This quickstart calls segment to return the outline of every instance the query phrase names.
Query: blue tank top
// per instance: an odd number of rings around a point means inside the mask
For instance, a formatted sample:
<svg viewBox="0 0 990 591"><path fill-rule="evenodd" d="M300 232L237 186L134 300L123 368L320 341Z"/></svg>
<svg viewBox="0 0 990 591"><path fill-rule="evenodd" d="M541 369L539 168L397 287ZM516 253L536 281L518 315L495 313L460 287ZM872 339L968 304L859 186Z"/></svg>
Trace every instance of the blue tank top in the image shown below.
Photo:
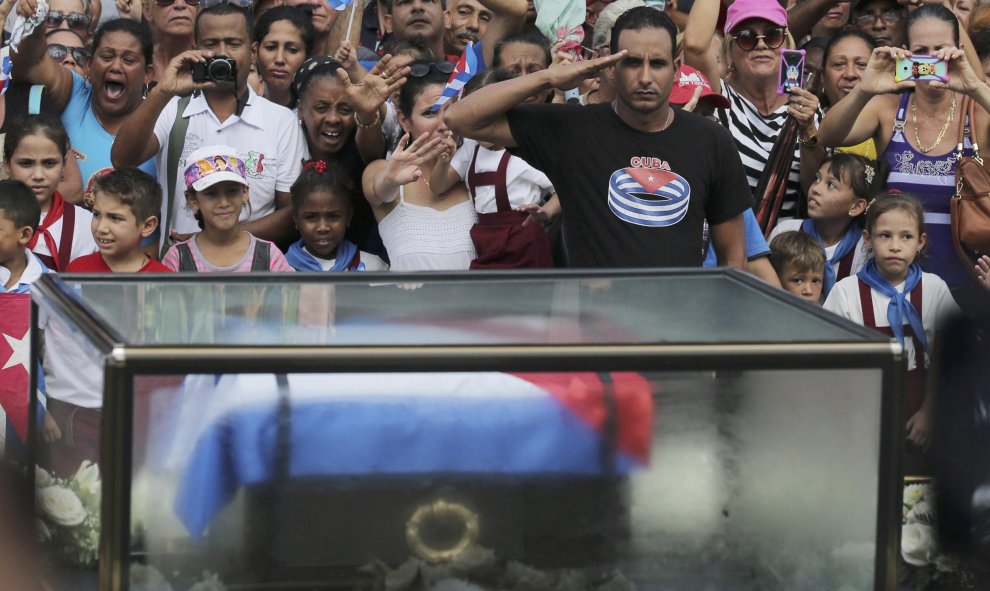
<svg viewBox="0 0 990 591"><path fill-rule="evenodd" d="M92 84L86 81L76 72L72 72L73 84L71 97L62 113L61 118L69 137L72 148L79 154L78 161L85 192L90 193L95 178L112 170L111 149L115 138L105 130L93 112L91 104L92 92ZM139 169L157 179L157 170L154 157L139 165Z"/></svg>
<svg viewBox="0 0 990 591"><path fill-rule="evenodd" d="M955 150L943 155L935 156L922 153L910 144L905 137L904 132L908 101L911 93L902 93L894 125L893 135L882 157L890 167L891 171L886 189L908 193L920 199L925 212L925 230L928 239L925 256L918 258L923 270L938 275L952 288L968 284L970 280L967 270L959 260L954 250L951 234L950 211L950 201L955 192L955 176L958 157ZM967 135L964 145L964 155L972 155L971 143ZM957 117L960 110L957 104Z"/></svg>

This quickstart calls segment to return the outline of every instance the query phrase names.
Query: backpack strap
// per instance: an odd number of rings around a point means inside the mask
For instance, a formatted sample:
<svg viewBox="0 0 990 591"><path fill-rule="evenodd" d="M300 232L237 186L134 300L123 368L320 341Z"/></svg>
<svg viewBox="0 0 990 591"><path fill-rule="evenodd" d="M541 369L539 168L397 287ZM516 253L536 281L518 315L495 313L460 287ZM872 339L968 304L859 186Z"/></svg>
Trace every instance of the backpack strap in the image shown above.
<svg viewBox="0 0 990 591"><path fill-rule="evenodd" d="M871 328L877 328L872 298L872 288L860 279L858 283L861 308L864 321L864 326Z"/></svg>
<svg viewBox="0 0 990 591"><path fill-rule="evenodd" d="M162 235L163 242L161 256L163 256L169 244L169 238L174 219L173 210L175 200L176 180L179 163L184 145L189 122L189 118L183 116L191 97L186 95L178 100L176 116L169 133L166 168L167 185L166 202L167 206L165 225Z"/></svg>
<svg viewBox="0 0 990 591"><path fill-rule="evenodd" d="M256 239L251 268L251 271L270 271L270 260L271 256L270 251L271 246L269 243Z"/></svg>
<svg viewBox="0 0 990 591"><path fill-rule="evenodd" d="M188 244L184 243L175 244L175 247L179 256L179 272L198 272L198 268L193 257L191 250Z"/></svg>
<svg viewBox="0 0 990 591"><path fill-rule="evenodd" d="M33 115L41 114L41 102L43 93L46 88L42 85L32 85L29 91L28 114Z"/></svg>

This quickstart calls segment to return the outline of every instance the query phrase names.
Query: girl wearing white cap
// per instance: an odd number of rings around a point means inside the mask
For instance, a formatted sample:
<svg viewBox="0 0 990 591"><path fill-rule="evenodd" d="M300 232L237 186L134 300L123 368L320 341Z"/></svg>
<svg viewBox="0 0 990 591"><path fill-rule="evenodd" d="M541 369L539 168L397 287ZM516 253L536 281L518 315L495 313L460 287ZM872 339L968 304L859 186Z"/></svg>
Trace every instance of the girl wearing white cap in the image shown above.
<svg viewBox="0 0 990 591"><path fill-rule="evenodd" d="M241 218L245 205L249 206L249 186L246 179L245 164L237 155L237 150L228 146L207 146L195 151L187 158L185 174L187 206L191 209L202 230L190 239L173 245L161 261L172 270L182 272L208 272L293 271L282 254L274 244L256 237L241 228Z"/></svg>

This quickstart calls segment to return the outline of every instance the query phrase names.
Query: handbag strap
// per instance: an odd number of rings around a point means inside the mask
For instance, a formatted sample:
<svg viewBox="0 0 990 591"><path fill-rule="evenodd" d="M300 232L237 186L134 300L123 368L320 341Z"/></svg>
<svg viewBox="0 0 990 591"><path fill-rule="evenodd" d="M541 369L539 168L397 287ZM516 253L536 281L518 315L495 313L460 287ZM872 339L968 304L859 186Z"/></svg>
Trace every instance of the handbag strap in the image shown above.
<svg viewBox="0 0 990 591"><path fill-rule="evenodd" d="M190 96L180 97L177 106L176 117L170 130L166 164L167 188L166 203L167 203L165 228L163 230L161 255L162 257L170 245L169 237L174 218L173 209L175 200L176 178L178 172L179 162L185 142L186 134L190 119L183 115L190 101Z"/></svg>
<svg viewBox="0 0 990 591"><path fill-rule="evenodd" d="M964 157L965 140L968 135L971 144L974 157L981 165L983 160L980 156L978 143L973 133L976 117L976 102L967 96L964 96L960 110L961 114L958 125L956 153L958 162Z"/></svg>

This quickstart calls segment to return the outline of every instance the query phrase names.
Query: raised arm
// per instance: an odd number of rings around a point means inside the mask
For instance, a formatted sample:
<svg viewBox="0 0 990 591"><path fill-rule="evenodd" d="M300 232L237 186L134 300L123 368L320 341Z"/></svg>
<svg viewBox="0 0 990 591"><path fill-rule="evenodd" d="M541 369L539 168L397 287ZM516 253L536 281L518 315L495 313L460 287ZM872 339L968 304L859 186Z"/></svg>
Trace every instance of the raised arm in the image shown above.
<svg viewBox="0 0 990 591"><path fill-rule="evenodd" d="M830 9L845 0L802 0L788 10L788 29L795 40L800 40L811 33L812 29L825 15Z"/></svg>
<svg viewBox="0 0 990 591"><path fill-rule="evenodd" d="M46 26L39 26L29 36L22 39L16 52L11 51L12 69L13 79L19 82L44 85L48 96L57 112L63 111L71 98L73 83L72 75L69 70L63 67L47 55L47 43L45 38ZM17 14L29 18L34 15L37 9L36 0L19 0L17 7Z"/></svg>
<svg viewBox="0 0 990 591"><path fill-rule="evenodd" d="M391 56L387 54L366 73L359 64L361 77L354 77L346 67L337 70L337 74L344 86L348 97L354 109L357 127L355 139L362 162L369 163L382 157L386 150L386 142L382 131L381 124L385 116L385 101L406 83L409 67L398 68L390 66Z"/></svg>
<svg viewBox="0 0 990 591"><path fill-rule="evenodd" d="M478 0L482 5L493 13L493 18L482 39L485 60L486 64L492 64L494 59L494 47L502 39L521 30L525 22L527 10L527 0Z"/></svg>
<svg viewBox="0 0 990 591"><path fill-rule="evenodd" d="M376 208L394 201L398 196L400 187L422 178L424 174L429 174L432 170L425 169L426 163L432 163L441 150L441 136L434 134L423 134L410 144L410 136L407 132L401 139L396 149L388 160L381 160L374 162L365 169L362 181L365 196L371 205Z"/></svg>
<svg viewBox="0 0 990 591"><path fill-rule="evenodd" d="M147 97L123 122L113 144L111 151L111 159L115 168L137 166L154 156L161 147L155 132L155 125L162 111L174 96L183 95L209 85L192 82L190 71L193 63L203 63L213 53L200 50L190 50L175 57L170 63L163 74L160 81Z"/></svg>
<svg viewBox="0 0 990 591"><path fill-rule="evenodd" d="M595 75L602 69L621 60L627 52L623 51L616 54L592 60L578 62L536 72L510 80L486 86L447 108L444 114L444 123L457 135L506 147L514 147L518 145L511 133L506 116L508 111L533 95L552 89L564 90L576 87L583 80Z"/></svg>
<svg viewBox="0 0 990 591"><path fill-rule="evenodd" d="M682 43L685 63L697 69L707 77L711 84L714 92L721 92L721 78L718 65L710 51L711 41L715 33L720 9L720 0L696 0L691 9L687 25L684 31Z"/></svg>

